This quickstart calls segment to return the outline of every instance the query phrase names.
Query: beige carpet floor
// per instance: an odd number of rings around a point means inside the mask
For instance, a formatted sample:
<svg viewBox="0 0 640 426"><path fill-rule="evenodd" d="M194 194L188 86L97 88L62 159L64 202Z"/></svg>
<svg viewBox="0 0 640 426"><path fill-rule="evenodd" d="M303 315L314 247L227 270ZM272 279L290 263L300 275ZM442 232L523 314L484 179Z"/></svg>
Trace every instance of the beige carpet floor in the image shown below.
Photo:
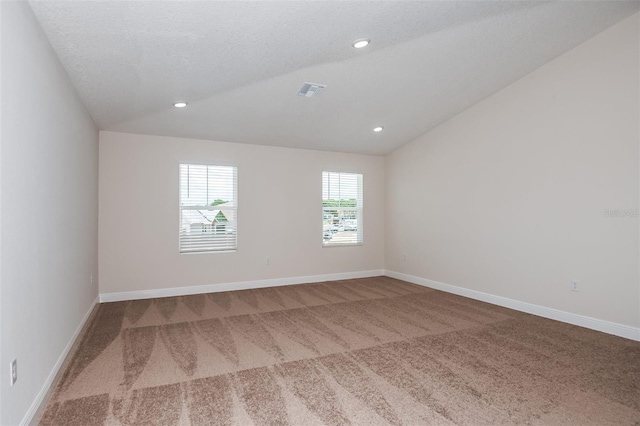
<svg viewBox="0 0 640 426"><path fill-rule="evenodd" d="M640 425L640 343L522 313L384 277L177 297L101 304L97 308L59 380L40 421L40 425L226 425L379 425L383 424L490 425L506 424L559 425Z"/></svg>

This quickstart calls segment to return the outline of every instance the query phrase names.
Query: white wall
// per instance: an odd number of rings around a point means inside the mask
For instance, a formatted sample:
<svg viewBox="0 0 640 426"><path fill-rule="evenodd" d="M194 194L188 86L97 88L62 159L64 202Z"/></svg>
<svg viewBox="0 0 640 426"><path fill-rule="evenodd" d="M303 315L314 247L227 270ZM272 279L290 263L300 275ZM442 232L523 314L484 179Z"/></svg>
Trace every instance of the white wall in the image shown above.
<svg viewBox="0 0 640 426"><path fill-rule="evenodd" d="M26 2L4 2L0 3L2 11L2 56L1 83L2 87L1 222L1 282L2 286L0 380L2 415L0 423L9 425L16 424L23 420L42 390L60 357L97 296L97 279L91 286L90 275L97 277L97 130L80 102ZM9 388L9 363L14 357L18 360L18 382Z"/></svg>
<svg viewBox="0 0 640 426"><path fill-rule="evenodd" d="M605 209L639 209L639 21L638 13L574 49L388 156L386 164L386 248L386 269L525 302L636 327L640 326L639 263L639 217L605 217ZM580 293L570 292L571 279L579 279Z"/></svg>
<svg viewBox="0 0 640 426"><path fill-rule="evenodd" d="M2 222L2 174L1 172L2 168L1 154L2 150L2 102L0 102L0 225ZM0 309L2 306L2 249L2 244L0 243ZM2 347L2 316L0 311L0 364L2 361L1 349ZM2 399L3 387L0 385L0 424L2 424ZM2 80L1 76L2 62L1 53L0 56L0 99L2 99ZM0 28L0 48L2 45L2 36L1 25ZM0 26L2 23L2 7L0 7ZM1 225L0 227L0 241L1 243Z"/></svg>
<svg viewBox="0 0 640 426"><path fill-rule="evenodd" d="M384 269L384 158L380 157L175 138L108 132L100 132L99 178L100 186L99 262L101 294L307 276ZM178 167L180 163L237 165L238 169L238 250L232 253L212 253L182 254L178 253ZM364 173L364 244L360 246L322 248L321 174L324 169ZM271 258L271 266L264 263L267 256Z"/></svg>

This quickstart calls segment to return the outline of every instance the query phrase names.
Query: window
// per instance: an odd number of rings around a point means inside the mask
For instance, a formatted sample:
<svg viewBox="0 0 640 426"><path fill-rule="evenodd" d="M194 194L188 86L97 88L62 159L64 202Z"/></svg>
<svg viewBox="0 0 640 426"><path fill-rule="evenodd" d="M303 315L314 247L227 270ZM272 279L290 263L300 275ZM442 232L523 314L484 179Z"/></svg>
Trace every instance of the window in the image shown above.
<svg viewBox="0 0 640 426"><path fill-rule="evenodd" d="M180 214L179 247L180 253L223 251L236 250L237 246L237 167L184 164L180 164Z"/></svg>
<svg viewBox="0 0 640 426"><path fill-rule="evenodd" d="M362 244L363 240L363 216L362 212L363 202L363 174L331 172L324 171L322 175L322 192L323 246L332 246Z"/></svg>

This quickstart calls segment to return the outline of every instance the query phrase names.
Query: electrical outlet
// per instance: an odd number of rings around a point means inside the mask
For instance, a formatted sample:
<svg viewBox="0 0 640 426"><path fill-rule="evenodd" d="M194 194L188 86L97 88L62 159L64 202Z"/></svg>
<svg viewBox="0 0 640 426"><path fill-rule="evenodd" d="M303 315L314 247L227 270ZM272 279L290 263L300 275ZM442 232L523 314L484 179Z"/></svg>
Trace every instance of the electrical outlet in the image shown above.
<svg viewBox="0 0 640 426"><path fill-rule="evenodd" d="M579 292L580 290L579 286L579 282L576 280L572 280L571 285L571 290L574 292Z"/></svg>
<svg viewBox="0 0 640 426"><path fill-rule="evenodd" d="M265 265L269 265L271 264L270 257L265 257Z"/></svg>
<svg viewBox="0 0 640 426"><path fill-rule="evenodd" d="M90 284L93 285L93 276L91 273L90 280Z"/></svg>
<svg viewBox="0 0 640 426"><path fill-rule="evenodd" d="M12 386L16 383L17 379L17 359L15 359L11 361L10 366L10 376L11 386Z"/></svg>
<svg viewBox="0 0 640 426"><path fill-rule="evenodd" d="M407 257L406 253L403 253L403 261L405 262L407 261Z"/></svg>

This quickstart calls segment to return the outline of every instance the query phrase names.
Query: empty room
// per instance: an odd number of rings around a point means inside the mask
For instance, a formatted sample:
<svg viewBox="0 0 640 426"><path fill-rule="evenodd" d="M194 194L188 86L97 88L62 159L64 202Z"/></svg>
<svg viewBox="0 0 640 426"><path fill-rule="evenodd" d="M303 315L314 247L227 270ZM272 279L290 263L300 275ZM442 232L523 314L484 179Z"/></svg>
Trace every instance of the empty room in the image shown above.
<svg viewBox="0 0 640 426"><path fill-rule="evenodd" d="M640 416L640 1L223 1L1 0L0 144L0 425L639 425Z"/></svg>

